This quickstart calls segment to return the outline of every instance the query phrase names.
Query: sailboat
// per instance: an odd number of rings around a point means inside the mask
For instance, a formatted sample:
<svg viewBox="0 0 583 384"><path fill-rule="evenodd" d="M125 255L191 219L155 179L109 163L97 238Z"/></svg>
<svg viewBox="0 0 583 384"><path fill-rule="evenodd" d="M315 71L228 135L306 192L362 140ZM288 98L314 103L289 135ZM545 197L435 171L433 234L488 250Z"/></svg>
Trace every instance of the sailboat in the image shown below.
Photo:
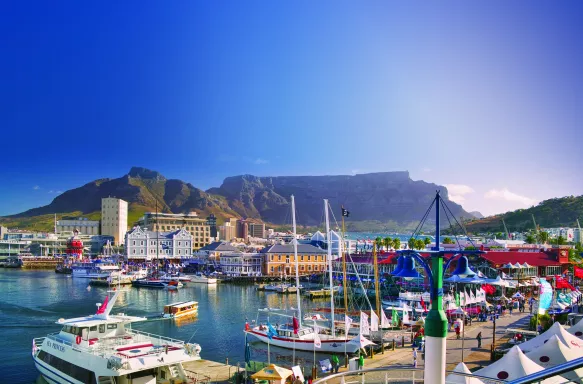
<svg viewBox="0 0 583 384"><path fill-rule="evenodd" d="M319 334L311 327L302 323L300 291L296 290L298 316L283 314L277 310L267 309L259 311L284 317L292 321L282 324L278 324L274 328L269 322L252 327L246 324L245 329L245 333L252 336L265 343L284 348L307 351L315 351L316 347L320 352L335 353L354 353L358 351L363 344L363 337L360 335L352 339L336 336L335 332L334 321L332 321L332 325L331 334ZM291 199L293 234L296 286L299 286L299 267L298 262L294 195ZM330 268L330 273L332 273L330 251L331 247L330 236L330 231L328 229L328 261ZM328 207L327 199L325 200L327 229L329 228ZM331 309L332 319L334 319L334 299L332 294L331 299ZM330 284L332 288L332 278L330 278Z"/></svg>

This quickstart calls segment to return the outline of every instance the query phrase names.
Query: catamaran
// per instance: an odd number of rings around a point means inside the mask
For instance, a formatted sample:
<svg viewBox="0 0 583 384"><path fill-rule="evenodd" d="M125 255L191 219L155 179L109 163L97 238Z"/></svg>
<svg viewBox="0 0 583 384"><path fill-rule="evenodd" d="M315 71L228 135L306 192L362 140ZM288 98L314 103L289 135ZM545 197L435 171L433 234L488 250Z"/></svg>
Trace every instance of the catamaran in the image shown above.
<svg viewBox="0 0 583 384"><path fill-rule="evenodd" d="M314 351L316 347L320 352L345 353L354 353L364 346L371 344L361 334L351 340L346 336L342 337L336 336L334 321L331 334L318 334L315 322L313 327L302 324L300 293L298 289L296 292L298 317L281 313L277 310L269 309L259 310L268 314L274 313L280 316L286 317L292 321L273 327L269 322L252 327L247 323L245 327L245 332L263 342L280 347L297 350ZM296 286L300 286L299 277L299 267L298 260L294 196L292 194L291 199L293 234ZM326 219L328 234L328 260L330 271L330 285L332 288L331 248L328 212L328 203L325 199ZM331 306L332 320L334 315L334 299L331 295Z"/></svg>
<svg viewBox="0 0 583 384"><path fill-rule="evenodd" d="M131 323L147 320L146 318L131 316L121 313L112 316L111 311L121 291L117 289L110 300L106 299L102 306L98 307L97 314L71 319L60 319L57 323L63 327L60 332L34 339L32 345L32 355L36 368L49 383L86 384L128 384L132 383L151 384L162 382L172 382L195 383L194 378L189 377L183 367L182 363L200 359L201 347L197 344L189 344L182 341L131 329Z"/></svg>

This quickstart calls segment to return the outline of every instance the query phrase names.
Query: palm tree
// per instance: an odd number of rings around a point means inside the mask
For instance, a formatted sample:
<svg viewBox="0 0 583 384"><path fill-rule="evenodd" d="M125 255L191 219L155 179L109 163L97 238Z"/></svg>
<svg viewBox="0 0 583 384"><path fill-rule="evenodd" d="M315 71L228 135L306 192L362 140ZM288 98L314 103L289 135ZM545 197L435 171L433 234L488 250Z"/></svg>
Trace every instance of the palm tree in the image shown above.
<svg viewBox="0 0 583 384"><path fill-rule="evenodd" d="M383 238L379 236L374 239L376 240L374 240L378 250L381 247L383 243Z"/></svg>
<svg viewBox="0 0 583 384"><path fill-rule="evenodd" d="M453 244L453 242L451 238L447 237L445 237L443 241L443 244Z"/></svg>
<svg viewBox="0 0 583 384"><path fill-rule="evenodd" d="M417 239L415 243L415 248L419 250L421 250L425 249L425 242L423 240L419 239Z"/></svg>
<svg viewBox="0 0 583 384"><path fill-rule="evenodd" d="M548 242L549 238L549 233L545 231L539 231L537 235L537 240L541 243L543 244Z"/></svg>
<svg viewBox="0 0 583 384"><path fill-rule="evenodd" d="M425 245L429 245L431 242L430 238L429 237L425 237L423 240Z"/></svg>
<svg viewBox="0 0 583 384"><path fill-rule="evenodd" d="M535 235L534 237L533 235L529 233L526 237L525 241L526 241L527 244L534 244L536 241Z"/></svg>
<svg viewBox="0 0 583 384"><path fill-rule="evenodd" d="M395 250L399 250L401 247L401 242L399 238L394 238L393 241L393 246Z"/></svg>
<svg viewBox="0 0 583 384"><path fill-rule="evenodd" d="M386 251L389 251L390 247L391 247L393 242L392 238L388 237L385 237L383 240L383 244L385 247Z"/></svg>
<svg viewBox="0 0 583 384"><path fill-rule="evenodd" d="M413 237L409 238L408 243L408 248L411 249L415 249L415 245L416 241Z"/></svg>

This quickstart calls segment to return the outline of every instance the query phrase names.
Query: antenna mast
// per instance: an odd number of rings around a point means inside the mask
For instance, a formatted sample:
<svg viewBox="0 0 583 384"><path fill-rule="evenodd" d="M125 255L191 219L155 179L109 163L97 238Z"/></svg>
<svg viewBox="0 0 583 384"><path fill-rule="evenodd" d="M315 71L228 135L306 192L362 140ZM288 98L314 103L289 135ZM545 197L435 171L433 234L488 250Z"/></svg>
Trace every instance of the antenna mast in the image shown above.
<svg viewBox="0 0 583 384"><path fill-rule="evenodd" d="M504 219L502 219L502 221L506 235L506 239L509 240L510 238L510 236L506 225Z"/></svg>
<svg viewBox="0 0 583 384"><path fill-rule="evenodd" d="M534 214L531 214L535 230L535 233L538 234L539 232L534 216Z"/></svg>

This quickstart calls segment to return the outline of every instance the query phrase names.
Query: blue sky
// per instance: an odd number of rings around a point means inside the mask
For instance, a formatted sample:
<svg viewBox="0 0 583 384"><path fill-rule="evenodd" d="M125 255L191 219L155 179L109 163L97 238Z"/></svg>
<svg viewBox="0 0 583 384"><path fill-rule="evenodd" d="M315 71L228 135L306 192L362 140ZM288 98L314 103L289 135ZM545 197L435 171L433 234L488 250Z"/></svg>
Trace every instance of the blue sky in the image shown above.
<svg viewBox="0 0 583 384"><path fill-rule="evenodd" d="M453 197L467 209L489 214L529 206L545 198L583 193L582 164L583 80L583 35L581 2L424 1L252 1L92 2L10 2L0 14L0 124L2 135L0 178L0 216L49 203L58 193L101 177L120 177L134 165L156 169L168 177L184 179L203 189L219 185L224 177L237 174L276 175L348 174L409 169L412 177L449 186Z"/></svg>

